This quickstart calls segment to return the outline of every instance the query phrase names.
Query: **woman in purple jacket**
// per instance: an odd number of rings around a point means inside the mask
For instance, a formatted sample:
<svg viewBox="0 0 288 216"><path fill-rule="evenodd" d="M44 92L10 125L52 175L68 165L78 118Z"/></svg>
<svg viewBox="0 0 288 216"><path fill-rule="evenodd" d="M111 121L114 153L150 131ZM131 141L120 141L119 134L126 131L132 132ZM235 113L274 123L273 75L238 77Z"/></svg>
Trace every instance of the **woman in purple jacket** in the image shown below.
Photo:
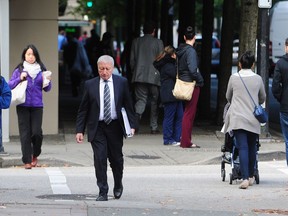
<svg viewBox="0 0 288 216"><path fill-rule="evenodd" d="M24 103L17 105L16 109L18 118L18 124L21 144L22 156L22 160L24 164L25 169L30 169L37 165L37 158L41 153L41 149L43 137L42 130L43 106L42 90L46 91L46 92L51 90L51 75L44 76L43 72L47 70L40 58L39 53L34 45L29 45L22 51L22 60L20 64L16 67L8 84L11 89L15 88L17 84L24 80L28 81L26 92L26 99Z"/></svg>

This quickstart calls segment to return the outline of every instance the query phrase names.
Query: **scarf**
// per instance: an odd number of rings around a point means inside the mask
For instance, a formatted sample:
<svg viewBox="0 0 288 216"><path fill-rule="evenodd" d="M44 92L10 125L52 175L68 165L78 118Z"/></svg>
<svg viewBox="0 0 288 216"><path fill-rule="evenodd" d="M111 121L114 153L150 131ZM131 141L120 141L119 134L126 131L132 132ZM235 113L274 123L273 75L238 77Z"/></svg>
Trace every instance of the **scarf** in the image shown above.
<svg viewBox="0 0 288 216"><path fill-rule="evenodd" d="M28 73L30 77L31 75L32 79L35 79L37 75L41 70L41 69L40 65L36 62L32 64L29 63L25 61L23 63L23 68L24 66L23 71L29 72Z"/></svg>

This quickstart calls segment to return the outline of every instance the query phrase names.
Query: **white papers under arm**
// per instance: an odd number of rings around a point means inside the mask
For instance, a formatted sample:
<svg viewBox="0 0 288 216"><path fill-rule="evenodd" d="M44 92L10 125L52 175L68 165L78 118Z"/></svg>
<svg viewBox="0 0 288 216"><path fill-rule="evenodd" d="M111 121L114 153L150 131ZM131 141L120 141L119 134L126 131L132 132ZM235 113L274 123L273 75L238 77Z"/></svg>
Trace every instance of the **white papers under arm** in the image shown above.
<svg viewBox="0 0 288 216"><path fill-rule="evenodd" d="M131 128L127 114L127 113L124 107L121 109L121 110L124 123L126 133L127 137L131 137L133 136L131 130Z"/></svg>

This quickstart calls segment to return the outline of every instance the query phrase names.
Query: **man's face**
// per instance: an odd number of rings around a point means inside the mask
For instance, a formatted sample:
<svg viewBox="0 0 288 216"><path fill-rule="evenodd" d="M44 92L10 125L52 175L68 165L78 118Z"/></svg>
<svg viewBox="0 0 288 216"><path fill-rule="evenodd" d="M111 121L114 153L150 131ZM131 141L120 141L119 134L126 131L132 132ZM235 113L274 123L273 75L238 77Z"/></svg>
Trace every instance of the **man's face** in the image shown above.
<svg viewBox="0 0 288 216"><path fill-rule="evenodd" d="M99 62L98 65L98 69L99 75L102 79L107 80L111 77L113 70L113 64L104 62Z"/></svg>

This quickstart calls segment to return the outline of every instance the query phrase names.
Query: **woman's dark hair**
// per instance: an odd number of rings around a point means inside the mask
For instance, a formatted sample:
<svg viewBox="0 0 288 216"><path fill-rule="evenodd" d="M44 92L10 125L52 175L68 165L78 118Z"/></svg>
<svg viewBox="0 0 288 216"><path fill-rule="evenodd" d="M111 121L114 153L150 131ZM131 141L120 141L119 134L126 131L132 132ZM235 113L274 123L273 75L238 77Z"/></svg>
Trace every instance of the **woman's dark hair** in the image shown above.
<svg viewBox="0 0 288 216"><path fill-rule="evenodd" d="M40 57L39 53L37 49L33 44L28 44L26 48L25 47L22 53L21 58L22 62L16 67L20 69L21 72L23 69L23 63L25 60L25 55L27 51L27 50L31 48L35 57L35 61L40 65L42 71L46 71L46 68L42 62L40 58Z"/></svg>
<svg viewBox="0 0 288 216"><path fill-rule="evenodd" d="M286 38L285 43L286 46L288 46L288 38Z"/></svg>
<svg viewBox="0 0 288 216"><path fill-rule="evenodd" d="M241 64L242 69L251 69L251 68L253 65L255 61L255 57L252 51L247 51L243 53L240 58L239 61Z"/></svg>
<svg viewBox="0 0 288 216"><path fill-rule="evenodd" d="M188 26L186 29L185 34L184 34L187 40L192 40L194 38L195 34L195 32L191 26Z"/></svg>

